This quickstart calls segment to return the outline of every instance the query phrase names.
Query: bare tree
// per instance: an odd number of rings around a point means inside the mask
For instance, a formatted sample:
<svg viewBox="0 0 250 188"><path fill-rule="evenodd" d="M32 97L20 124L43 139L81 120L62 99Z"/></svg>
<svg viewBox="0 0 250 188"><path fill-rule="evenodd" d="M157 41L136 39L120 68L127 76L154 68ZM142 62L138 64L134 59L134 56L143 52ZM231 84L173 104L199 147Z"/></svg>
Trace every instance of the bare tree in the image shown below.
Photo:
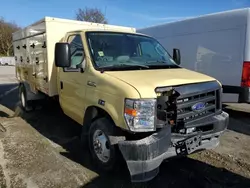
<svg viewBox="0 0 250 188"><path fill-rule="evenodd" d="M90 22L99 23L107 24L108 23L107 19L106 19L104 14L100 9L96 8L87 8L87 7L84 9L79 8L77 12L76 13L76 20L82 21L86 21Z"/></svg>
<svg viewBox="0 0 250 188"><path fill-rule="evenodd" d="M8 56L13 54L12 41L12 33L18 30L20 28L14 23L8 22L3 19L3 18L0 18L0 55L3 55Z"/></svg>

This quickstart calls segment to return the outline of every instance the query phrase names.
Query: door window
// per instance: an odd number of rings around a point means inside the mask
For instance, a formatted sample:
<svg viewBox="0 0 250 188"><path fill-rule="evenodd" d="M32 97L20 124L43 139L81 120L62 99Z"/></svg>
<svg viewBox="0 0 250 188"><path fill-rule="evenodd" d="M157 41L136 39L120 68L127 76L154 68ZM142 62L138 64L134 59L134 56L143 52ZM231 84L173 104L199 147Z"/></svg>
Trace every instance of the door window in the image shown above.
<svg viewBox="0 0 250 188"><path fill-rule="evenodd" d="M72 35L68 37L68 41L66 41L70 44L71 60L71 64L70 69L77 69L81 67L80 65L83 63L84 57L84 52L82 40L80 35L78 34L74 35Z"/></svg>

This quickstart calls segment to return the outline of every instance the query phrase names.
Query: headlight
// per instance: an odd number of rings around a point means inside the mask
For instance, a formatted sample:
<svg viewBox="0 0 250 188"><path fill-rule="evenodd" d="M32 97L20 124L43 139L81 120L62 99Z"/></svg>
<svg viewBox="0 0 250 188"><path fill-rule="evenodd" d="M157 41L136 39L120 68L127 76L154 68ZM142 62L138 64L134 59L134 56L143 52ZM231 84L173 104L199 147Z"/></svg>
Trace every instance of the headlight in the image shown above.
<svg viewBox="0 0 250 188"><path fill-rule="evenodd" d="M155 111L156 99L140 99L136 100L132 99L126 99L125 101L125 105L124 114L126 122L129 127L131 131L138 132L143 132L154 131L155 129Z"/></svg>

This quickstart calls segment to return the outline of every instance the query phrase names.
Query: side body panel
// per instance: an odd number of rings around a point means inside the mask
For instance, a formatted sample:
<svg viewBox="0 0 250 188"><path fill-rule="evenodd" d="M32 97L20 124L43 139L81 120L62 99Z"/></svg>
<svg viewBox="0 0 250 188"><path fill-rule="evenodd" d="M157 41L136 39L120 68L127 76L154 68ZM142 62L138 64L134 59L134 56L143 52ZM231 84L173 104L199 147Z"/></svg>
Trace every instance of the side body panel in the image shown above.
<svg viewBox="0 0 250 188"><path fill-rule="evenodd" d="M244 9L242 10L232 11L219 14L214 14L186 20L139 30L137 31L139 32L153 36L171 53L172 53L173 48L178 48L181 50L182 66L185 68L206 74L215 78L220 81L222 85L239 86L241 85L242 68L244 59L246 36L246 24L248 19L249 9ZM223 94L223 102L238 102L238 94Z"/></svg>
<svg viewBox="0 0 250 188"><path fill-rule="evenodd" d="M32 61L32 69L33 73L32 74L36 89L43 92L44 93L48 94L49 84L47 81L47 64L46 49L44 45L46 33L38 35L37 35L28 39L30 39L29 43L31 47L32 45L35 44L35 46L34 48L32 47L31 48L30 54Z"/></svg>
<svg viewBox="0 0 250 188"><path fill-rule="evenodd" d="M244 57L244 61L250 61L250 10L248 13L248 17L246 27L246 33L245 46Z"/></svg>
<svg viewBox="0 0 250 188"><path fill-rule="evenodd" d="M45 38L46 34L45 21L40 21L42 22L37 23L17 32L13 34L13 40L14 52L16 60L16 75L19 81L23 82L27 82L30 86L32 92L36 93L38 90L48 95L48 82L46 78L47 76L47 68L46 46L44 46Z"/></svg>

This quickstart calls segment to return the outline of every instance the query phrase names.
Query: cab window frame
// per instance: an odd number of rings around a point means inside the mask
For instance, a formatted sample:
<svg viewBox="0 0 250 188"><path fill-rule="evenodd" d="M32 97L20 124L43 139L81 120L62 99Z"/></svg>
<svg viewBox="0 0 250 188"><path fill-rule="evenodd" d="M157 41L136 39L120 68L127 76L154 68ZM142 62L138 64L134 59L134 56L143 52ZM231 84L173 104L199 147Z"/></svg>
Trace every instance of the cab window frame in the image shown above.
<svg viewBox="0 0 250 188"><path fill-rule="evenodd" d="M102 71L102 67L101 69L96 63L93 55L91 52L91 45L89 41L89 35L92 33L109 33L120 34L124 34L124 32L114 31L107 31L103 30L105 31L87 31L85 32L85 36L87 44L86 47L89 52L91 63L94 69L98 71ZM164 49L165 49L166 52L169 57L169 58L173 58L172 57L169 53L162 45L163 44L160 44L158 40L152 37L144 35L141 35L144 37L149 39L153 39L158 42L160 46ZM140 55L142 55L142 51L140 50L142 50L140 44L137 45L139 45L138 48L140 49L138 49L140 53ZM141 34L135 33L129 33L129 35L141 36L139 35Z"/></svg>
<svg viewBox="0 0 250 188"><path fill-rule="evenodd" d="M78 36L80 37L82 45L82 49L83 55L81 61L82 62L77 65L78 66L80 67L69 67L65 68L67 67L63 68L64 73L65 72L83 72L82 70L84 69L80 66L78 65L82 65L84 62L85 60L86 62L85 56L86 58L85 53L83 39L80 33L73 33L69 35L68 34L66 41L70 46L69 38L70 40L70 37L75 36L75 37ZM72 53L71 56L70 58L72 58ZM73 41L72 39L71 43Z"/></svg>

